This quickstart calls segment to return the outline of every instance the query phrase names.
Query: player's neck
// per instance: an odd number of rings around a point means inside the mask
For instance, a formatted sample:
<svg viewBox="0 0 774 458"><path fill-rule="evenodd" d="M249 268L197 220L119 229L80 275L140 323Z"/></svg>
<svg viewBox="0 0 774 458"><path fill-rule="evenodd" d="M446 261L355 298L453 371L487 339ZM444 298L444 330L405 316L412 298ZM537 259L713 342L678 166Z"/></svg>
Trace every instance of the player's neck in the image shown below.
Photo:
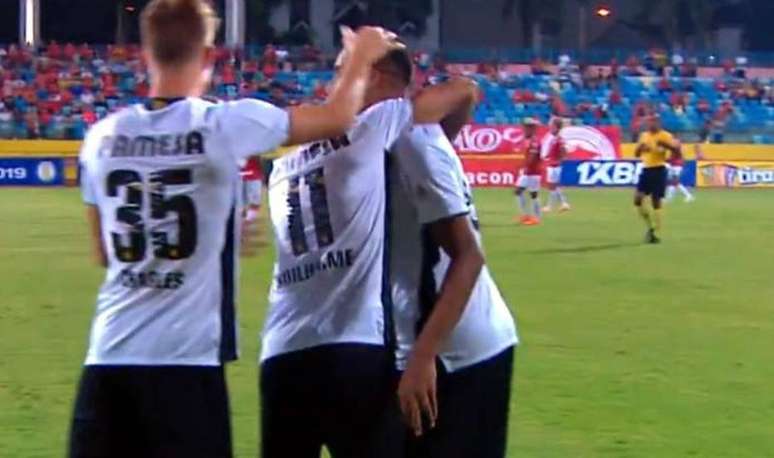
<svg viewBox="0 0 774 458"><path fill-rule="evenodd" d="M149 92L150 96L156 98L170 98L193 97L201 96L202 92L201 88L202 84L197 78L193 78L182 72L178 73L164 73L157 75L153 80Z"/></svg>

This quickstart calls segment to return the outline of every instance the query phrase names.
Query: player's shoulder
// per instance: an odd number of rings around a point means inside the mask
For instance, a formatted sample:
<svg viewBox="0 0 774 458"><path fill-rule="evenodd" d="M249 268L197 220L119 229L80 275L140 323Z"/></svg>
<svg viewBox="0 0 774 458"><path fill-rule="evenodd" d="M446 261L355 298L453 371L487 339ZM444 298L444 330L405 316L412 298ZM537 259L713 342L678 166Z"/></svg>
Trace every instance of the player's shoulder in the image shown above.
<svg viewBox="0 0 774 458"><path fill-rule="evenodd" d="M408 98L400 97L398 98L392 98L380 101L372 105L362 112L358 117L359 120L364 121L379 116L397 115L411 108L411 102Z"/></svg>
<svg viewBox="0 0 774 458"><path fill-rule="evenodd" d="M132 105L121 109L108 115L90 126L86 133L81 147L80 160L84 162L88 161L96 155L104 140L117 134L121 125L125 123L132 124L134 119L138 116L137 107Z"/></svg>
<svg viewBox="0 0 774 458"><path fill-rule="evenodd" d="M397 143L399 149L406 153L413 153L411 152L439 154L441 156L445 156L449 154L454 154L454 148L442 128L439 124L423 124L412 126L403 131Z"/></svg>
<svg viewBox="0 0 774 458"><path fill-rule="evenodd" d="M396 145L396 151L400 167L411 173L436 173L440 171L449 171L455 168L456 153L453 146L439 125L418 125L404 131Z"/></svg>

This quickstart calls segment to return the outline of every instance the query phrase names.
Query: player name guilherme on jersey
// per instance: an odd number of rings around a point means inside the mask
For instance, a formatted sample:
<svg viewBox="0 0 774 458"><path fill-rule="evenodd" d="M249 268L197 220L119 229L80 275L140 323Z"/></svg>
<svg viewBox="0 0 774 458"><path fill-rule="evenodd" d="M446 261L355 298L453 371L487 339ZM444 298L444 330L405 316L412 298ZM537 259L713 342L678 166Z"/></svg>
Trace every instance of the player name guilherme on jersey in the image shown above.
<svg viewBox="0 0 774 458"><path fill-rule="evenodd" d="M385 341L386 304L383 300L384 268L385 216L387 198L386 153L398 136L411 122L411 102L403 99L392 99L373 105L358 116L356 124L343 137L304 145L275 161L269 184L270 214L276 238L277 258L274 269L274 279L270 292L270 307L263 333L262 360L288 352L321 345L345 342L383 345Z"/></svg>
<svg viewBox="0 0 774 458"><path fill-rule="evenodd" d="M436 125L415 126L401 137L395 147L390 181L393 189L391 267L392 293L397 334L397 360L399 368L403 370L416 339L418 326L430 315L451 259L425 234L424 225L450 217L468 215L475 229L478 225L476 211L472 201L472 193L459 158L440 127ZM455 371L493 357L518 342L515 324L506 304L492 278L488 268L484 266L474 288L464 313L439 355L447 370ZM477 233L477 242L481 244L481 236Z"/></svg>
<svg viewBox="0 0 774 458"><path fill-rule="evenodd" d="M249 100L216 104L193 98L177 100L158 110L149 110L140 105L126 108L98 123L87 134L80 157L84 201L99 208L103 242L108 260L106 276L99 293L86 364L91 365L217 365L236 357L236 327L234 307L239 225L239 164L249 156L273 150L285 142L288 134L288 113L261 101Z"/></svg>

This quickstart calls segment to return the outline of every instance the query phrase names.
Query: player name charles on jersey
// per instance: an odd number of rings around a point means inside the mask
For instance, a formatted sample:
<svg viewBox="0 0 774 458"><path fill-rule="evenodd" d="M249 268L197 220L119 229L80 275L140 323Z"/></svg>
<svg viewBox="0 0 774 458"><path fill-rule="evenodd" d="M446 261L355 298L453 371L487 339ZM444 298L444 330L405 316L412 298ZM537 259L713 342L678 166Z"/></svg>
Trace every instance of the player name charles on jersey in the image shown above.
<svg viewBox="0 0 774 458"><path fill-rule="evenodd" d="M354 250L350 249L336 250L325 253L319 261L306 263L294 266L279 273L275 278L277 286L281 288L290 285L308 280L320 272L331 270L351 267L354 263L355 257Z"/></svg>
<svg viewBox="0 0 774 458"><path fill-rule="evenodd" d="M184 134L170 135L166 134L153 136L147 135L132 137L124 135L106 136L102 141L98 156L99 158L107 156L112 158L125 157L146 157L165 156L198 155L205 154L204 137L201 132L195 130Z"/></svg>
<svg viewBox="0 0 774 458"><path fill-rule="evenodd" d="M185 278L185 273L180 271L164 272L159 272L154 270L146 271L133 271L129 269L123 269L119 274L119 281L125 288L143 288L166 289L172 290L180 288L184 284Z"/></svg>

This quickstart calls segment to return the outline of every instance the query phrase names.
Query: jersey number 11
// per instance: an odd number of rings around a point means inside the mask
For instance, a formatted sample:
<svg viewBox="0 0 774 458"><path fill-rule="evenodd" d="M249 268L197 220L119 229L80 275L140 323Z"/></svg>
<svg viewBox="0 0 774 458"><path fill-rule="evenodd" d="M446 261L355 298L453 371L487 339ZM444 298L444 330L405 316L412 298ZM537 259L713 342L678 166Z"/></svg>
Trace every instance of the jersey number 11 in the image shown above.
<svg viewBox="0 0 774 458"><path fill-rule="evenodd" d="M331 224L323 168L321 167L304 174L303 180L309 188L310 200L315 232L318 248L322 248L330 245L335 241ZM302 177L297 176L290 179L287 201L290 212L288 219L288 230L294 255L299 256L308 252L309 247L305 234L305 230L302 215L300 189Z"/></svg>

